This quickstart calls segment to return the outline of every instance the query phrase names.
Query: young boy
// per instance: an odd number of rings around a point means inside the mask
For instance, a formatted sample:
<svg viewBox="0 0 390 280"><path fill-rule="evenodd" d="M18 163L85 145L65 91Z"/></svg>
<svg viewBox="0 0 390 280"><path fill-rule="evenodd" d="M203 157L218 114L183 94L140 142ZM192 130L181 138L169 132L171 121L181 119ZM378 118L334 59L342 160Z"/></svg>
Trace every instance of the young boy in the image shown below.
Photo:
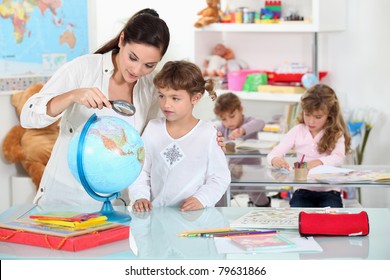
<svg viewBox="0 0 390 280"><path fill-rule="evenodd" d="M258 132L262 130L265 124L263 120L252 117L244 117L242 104L238 96L233 93L227 93L219 96L216 101L214 112L221 120L221 124L217 126L217 130L221 132L223 137L228 140L235 140L240 138L244 140L251 139L258 139ZM267 207L271 206L271 199L267 197L264 188L250 188L252 190L260 190L260 192L248 192L249 199L248 206ZM241 158L239 159L230 159L229 162L230 168L233 172L235 166L239 164L261 164L260 158ZM238 189L249 189L249 187L238 187Z"/></svg>

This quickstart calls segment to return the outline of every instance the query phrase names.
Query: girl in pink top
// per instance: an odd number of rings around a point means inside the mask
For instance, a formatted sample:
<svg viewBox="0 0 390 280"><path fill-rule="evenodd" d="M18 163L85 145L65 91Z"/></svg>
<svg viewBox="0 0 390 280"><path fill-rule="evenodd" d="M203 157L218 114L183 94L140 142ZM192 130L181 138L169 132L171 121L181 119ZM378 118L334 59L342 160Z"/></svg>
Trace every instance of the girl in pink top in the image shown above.
<svg viewBox="0 0 390 280"><path fill-rule="evenodd" d="M290 149L294 149L299 159L304 155L307 163L308 170L319 165L339 166L344 162L346 154L350 151L350 137L340 111L340 107L339 102L335 93L329 86L322 84L317 84L306 91L301 100L302 111L298 117L298 124L290 130L276 147L267 155L267 161L275 168L284 168L289 169L290 167L284 157ZM290 204L291 207L343 207L340 188L334 187L302 187L297 188L293 194Z"/></svg>

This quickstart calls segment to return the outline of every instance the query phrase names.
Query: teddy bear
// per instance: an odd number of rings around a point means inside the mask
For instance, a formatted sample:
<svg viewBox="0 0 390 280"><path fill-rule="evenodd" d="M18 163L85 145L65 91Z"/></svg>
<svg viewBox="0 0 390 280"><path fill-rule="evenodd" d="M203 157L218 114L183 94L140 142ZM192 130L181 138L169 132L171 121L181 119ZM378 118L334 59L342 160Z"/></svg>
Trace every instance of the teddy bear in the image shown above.
<svg viewBox="0 0 390 280"><path fill-rule="evenodd" d="M20 163L30 177L37 188L39 186L43 172L51 154L52 149L59 133L59 120L47 127L39 129L27 129L19 125L14 126L6 135L4 139L2 148L5 159L10 162L15 163ZM20 116L23 106L29 98L36 93L38 93L43 86L42 84L35 84L30 86L23 91L18 91L13 94L11 98L11 104L15 107L17 115Z"/></svg>
<svg viewBox="0 0 390 280"><path fill-rule="evenodd" d="M207 6L206 8L201 10L196 14L201 17L194 23L195 28L200 28L207 25L218 22L219 18L223 16L223 12L219 9L220 0L206 0Z"/></svg>

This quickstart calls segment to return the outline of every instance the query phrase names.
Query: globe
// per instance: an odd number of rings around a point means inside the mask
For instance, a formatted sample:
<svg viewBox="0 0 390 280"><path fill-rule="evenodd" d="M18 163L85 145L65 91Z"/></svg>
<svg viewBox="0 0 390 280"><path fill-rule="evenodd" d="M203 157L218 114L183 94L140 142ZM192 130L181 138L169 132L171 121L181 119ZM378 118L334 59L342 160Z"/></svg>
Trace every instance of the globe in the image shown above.
<svg viewBox="0 0 390 280"><path fill-rule="evenodd" d="M102 212L108 213L113 211L110 200L120 195L120 191L130 186L137 178L141 172L144 160L144 144L138 132L132 126L122 119L111 116L101 116L97 117L94 113L80 130L76 132L70 142L68 150L68 165L74 177L79 181L90 196L99 201L103 201L106 205L103 205Z"/></svg>
<svg viewBox="0 0 390 280"><path fill-rule="evenodd" d="M318 84L319 81L316 75L312 73L307 73L302 76L301 81L302 85L307 89L317 84Z"/></svg>

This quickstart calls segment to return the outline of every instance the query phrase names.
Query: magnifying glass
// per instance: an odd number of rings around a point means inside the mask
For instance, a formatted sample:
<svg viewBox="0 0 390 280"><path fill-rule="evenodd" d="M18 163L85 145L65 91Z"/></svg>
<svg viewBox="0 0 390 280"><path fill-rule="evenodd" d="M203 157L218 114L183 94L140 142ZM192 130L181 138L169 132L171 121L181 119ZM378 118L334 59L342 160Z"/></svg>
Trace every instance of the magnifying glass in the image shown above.
<svg viewBox="0 0 390 280"><path fill-rule="evenodd" d="M135 114L136 110L134 106L130 103L124 100L109 100L112 106L112 109L119 114L125 116L131 116Z"/></svg>

